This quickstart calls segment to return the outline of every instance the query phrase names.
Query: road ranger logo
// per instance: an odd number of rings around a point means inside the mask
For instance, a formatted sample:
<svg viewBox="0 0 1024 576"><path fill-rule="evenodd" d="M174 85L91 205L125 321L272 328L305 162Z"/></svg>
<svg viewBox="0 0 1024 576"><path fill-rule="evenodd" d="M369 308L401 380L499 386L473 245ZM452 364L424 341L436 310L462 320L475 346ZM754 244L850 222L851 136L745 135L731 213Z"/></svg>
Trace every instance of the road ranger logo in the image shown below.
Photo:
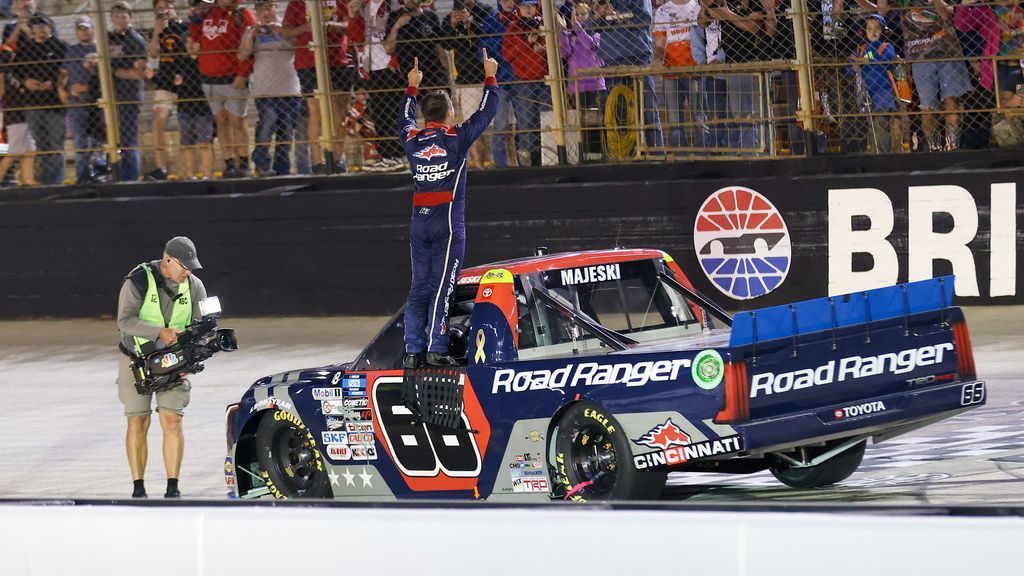
<svg viewBox="0 0 1024 576"><path fill-rule="evenodd" d="M735 435L717 439L709 440L672 447L659 452L652 452L634 456L634 465L639 470L662 466L671 466L685 463L690 460L694 460L714 456L718 456L741 451L742 447L739 435Z"/></svg>
<svg viewBox="0 0 1024 576"><path fill-rule="evenodd" d="M794 389L799 389L873 376L885 373L902 374L911 372L920 367L939 364L943 361L944 351L952 351L955 347L951 342L873 356L853 356L830 361L820 367L781 373L763 373L754 375L752 379L750 397L755 398L760 393L765 396L787 392Z"/></svg>
<svg viewBox="0 0 1024 576"><path fill-rule="evenodd" d="M887 408L882 401L874 401L868 403L847 407L835 410L835 420L882 412Z"/></svg>
<svg viewBox="0 0 1024 576"><path fill-rule="evenodd" d="M571 285L614 280L622 279L619 264L609 264L562 270L560 272L561 280L563 285Z"/></svg>
<svg viewBox="0 0 1024 576"><path fill-rule="evenodd" d="M520 392L528 390L561 389L568 387L614 384L624 384L628 387L643 386L650 382L665 382L677 380L681 369L690 368L691 359L676 359L630 363L622 363L602 365L594 362L586 362L552 370L518 371L514 369L500 369L496 371L491 394L496 394L500 391L509 392Z"/></svg>

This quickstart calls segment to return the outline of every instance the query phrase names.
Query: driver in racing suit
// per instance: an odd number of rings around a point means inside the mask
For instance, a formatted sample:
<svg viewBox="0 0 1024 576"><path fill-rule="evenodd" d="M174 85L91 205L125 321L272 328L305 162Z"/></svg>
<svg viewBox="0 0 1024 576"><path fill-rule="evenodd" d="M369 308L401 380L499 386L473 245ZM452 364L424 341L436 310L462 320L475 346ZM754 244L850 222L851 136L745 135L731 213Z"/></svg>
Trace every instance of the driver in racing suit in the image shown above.
<svg viewBox="0 0 1024 576"><path fill-rule="evenodd" d="M417 128L416 115L418 86L422 78L417 59L408 75L408 86L399 117L400 137L408 158L415 185L410 236L412 269L412 284L405 310L405 353L403 367L413 369L423 365L454 366L458 362L449 355L447 321L449 305L463 261L465 248L465 203L468 153L474 142L481 136L497 112L499 93L495 76L499 64L483 50L483 61L485 76L482 99L477 111L461 124L453 125L454 111L449 95L443 91L432 91L423 96L420 108L426 123L424 129Z"/></svg>

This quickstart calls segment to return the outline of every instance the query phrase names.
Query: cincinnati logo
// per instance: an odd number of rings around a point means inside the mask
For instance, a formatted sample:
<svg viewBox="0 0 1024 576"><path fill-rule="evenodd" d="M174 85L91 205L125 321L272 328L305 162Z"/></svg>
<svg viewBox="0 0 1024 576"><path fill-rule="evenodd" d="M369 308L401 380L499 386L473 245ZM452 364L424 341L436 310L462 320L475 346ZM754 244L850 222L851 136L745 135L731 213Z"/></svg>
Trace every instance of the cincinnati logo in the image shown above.
<svg viewBox="0 0 1024 576"><path fill-rule="evenodd" d="M632 441L637 444L661 449L663 450L673 446L685 445L690 442L690 437L685 432L672 422L670 418L663 423L657 426L638 439Z"/></svg>
<svg viewBox="0 0 1024 576"><path fill-rule="evenodd" d="M423 159L428 161L435 157L447 157L447 151L436 144L430 144L432 145L413 154L417 158Z"/></svg>
<svg viewBox="0 0 1024 576"><path fill-rule="evenodd" d="M737 186L718 190L706 199L699 210L694 227L694 246L701 266L711 283L723 293L737 300L747 300L768 294L782 284L786 277L792 261L790 235L780 212L763 195L749 188Z"/></svg>

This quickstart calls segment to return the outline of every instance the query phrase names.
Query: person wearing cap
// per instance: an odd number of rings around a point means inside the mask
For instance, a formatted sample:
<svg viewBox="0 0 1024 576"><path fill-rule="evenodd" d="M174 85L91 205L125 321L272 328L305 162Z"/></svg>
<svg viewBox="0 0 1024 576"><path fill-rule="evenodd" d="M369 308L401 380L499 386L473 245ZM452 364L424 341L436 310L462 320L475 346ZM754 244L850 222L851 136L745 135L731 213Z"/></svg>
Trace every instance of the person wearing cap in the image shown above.
<svg viewBox="0 0 1024 576"><path fill-rule="evenodd" d="M53 35L53 21L44 13L35 13L30 18L31 37L20 39L14 59L14 74L23 89L24 105L29 108L26 112L26 119L36 146L36 181L44 185L59 185L63 183L65 168L64 144L65 132L65 110L59 90L63 83L61 79L61 69L68 46Z"/></svg>
<svg viewBox="0 0 1024 576"><path fill-rule="evenodd" d="M91 17L84 15L76 17L75 32L79 42L69 47L65 55L62 72L67 81L63 89L66 97L68 126L75 152L75 172L77 184L84 184L102 179L107 171L105 157L102 152L105 135L102 111L95 103L100 96L94 27Z"/></svg>
<svg viewBox="0 0 1024 576"><path fill-rule="evenodd" d="M110 16L112 27L108 32L108 46L110 51L118 118L118 146L120 150L120 181L133 182L139 180L141 159L138 124L143 95L144 81L152 77L152 70L148 68L148 46L144 38L132 27L133 9L129 2L119 1L111 5Z"/></svg>
<svg viewBox="0 0 1024 576"><path fill-rule="evenodd" d="M194 243L188 237L176 236L166 243L162 259L139 264L126 276L119 295L117 323L122 336L121 343L122 356L117 380L118 392L127 419L126 450L134 487L132 498L145 498L144 476L148 453L147 435L150 424L154 394L138 394L128 352L137 356L174 344L179 333L200 316L199 304L206 296L205 286L193 272L201 268ZM155 394L157 410L163 433L163 452L167 478L166 498L181 497L178 482L184 447L182 416L189 402L191 385L183 379L179 385Z"/></svg>

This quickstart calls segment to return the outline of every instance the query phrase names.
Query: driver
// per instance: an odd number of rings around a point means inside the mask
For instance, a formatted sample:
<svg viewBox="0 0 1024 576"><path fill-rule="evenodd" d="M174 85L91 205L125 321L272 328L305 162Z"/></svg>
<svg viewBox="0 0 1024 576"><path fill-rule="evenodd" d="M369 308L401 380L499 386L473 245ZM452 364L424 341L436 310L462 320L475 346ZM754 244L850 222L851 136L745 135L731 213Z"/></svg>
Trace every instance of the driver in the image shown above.
<svg viewBox="0 0 1024 576"><path fill-rule="evenodd" d="M153 394L140 394L135 387L135 379L127 351L139 355L173 344L179 334L200 314L197 304L207 297L204 285L192 272L201 268L194 243L188 237L178 236L167 242L162 259L139 264L126 277L119 295L117 322L122 335L120 366L117 382L119 398L124 406L127 419L126 450L134 487L132 498L145 498L144 475L148 454L147 435L151 420ZM166 498L181 498L178 482L184 446L182 423L183 410L188 405L191 386L187 380L182 379L181 384L156 394L156 403L163 434L163 452L167 478Z"/></svg>

